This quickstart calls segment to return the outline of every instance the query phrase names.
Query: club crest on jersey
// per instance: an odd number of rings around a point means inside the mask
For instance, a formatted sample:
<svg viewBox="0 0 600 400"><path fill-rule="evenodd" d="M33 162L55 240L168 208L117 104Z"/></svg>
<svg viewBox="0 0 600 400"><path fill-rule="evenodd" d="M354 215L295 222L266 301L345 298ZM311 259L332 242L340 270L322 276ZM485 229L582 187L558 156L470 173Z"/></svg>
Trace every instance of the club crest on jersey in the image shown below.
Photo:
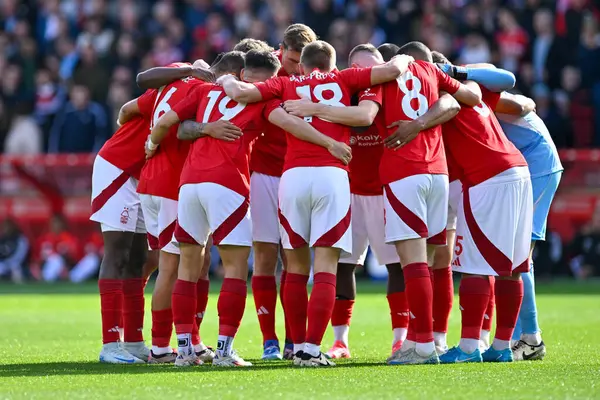
<svg viewBox="0 0 600 400"><path fill-rule="evenodd" d="M349 143L351 147L352 146L353 146L357 144L358 140L356 136L352 136L351 135Z"/></svg>
<svg viewBox="0 0 600 400"><path fill-rule="evenodd" d="M123 224L127 224L129 221L130 217L129 212L129 208L125 207L121 213L120 220L121 223Z"/></svg>

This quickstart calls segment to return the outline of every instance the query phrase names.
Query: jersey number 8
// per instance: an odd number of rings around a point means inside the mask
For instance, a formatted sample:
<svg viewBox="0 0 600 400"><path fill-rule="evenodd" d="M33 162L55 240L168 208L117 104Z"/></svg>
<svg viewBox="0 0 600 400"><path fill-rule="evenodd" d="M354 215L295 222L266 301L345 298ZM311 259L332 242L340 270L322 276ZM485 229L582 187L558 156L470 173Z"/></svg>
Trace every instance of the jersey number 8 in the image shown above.
<svg viewBox="0 0 600 400"><path fill-rule="evenodd" d="M421 93L422 85L420 79L416 77L409 71L408 71L400 77L397 80L399 88L403 93L404 95L401 102L402 109L405 115L412 120L416 119L427 112L429 107L427 98ZM418 109L413 109L413 100L416 99L418 103ZM408 89L407 84L408 81L412 81L412 89Z"/></svg>

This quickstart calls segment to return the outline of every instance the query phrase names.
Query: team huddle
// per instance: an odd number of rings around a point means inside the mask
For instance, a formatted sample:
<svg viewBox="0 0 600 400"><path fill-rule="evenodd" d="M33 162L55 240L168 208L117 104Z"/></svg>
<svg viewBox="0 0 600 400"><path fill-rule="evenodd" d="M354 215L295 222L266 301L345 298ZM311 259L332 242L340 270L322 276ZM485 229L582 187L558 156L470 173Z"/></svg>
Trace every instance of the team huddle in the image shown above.
<svg viewBox="0 0 600 400"><path fill-rule="evenodd" d="M354 271L364 263L369 245L378 261L388 269L387 297L393 333L392 348L387 363L393 365L542 359L546 351L537 322L531 255L536 241L545 239L546 219L563 170L554 145L530 98L506 93L516 83L513 74L488 64L455 67L443 55L418 42L396 45L358 45L349 53L347 69L337 70L335 49L302 23L289 26L277 51L257 39L245 39L208 65L201 60L155 68L138 74L138 85L147 91L121 108L118 119L119 129L101 149L93 166L92 220L100 222L106 247L99 278L103 340L100 361L111 363L173 363L181 368L210 362L217 366L250 366L232 346L246 307L248 259L253 248L254 262L251 286L263 339L263 360L290 359L294 365L307 367L334 366L332 359L350 357L348 336L356 293ZM217 246L225 274L218 300L219 333L215 350L205 345L199 332L208 302L210 246ZM446 335L453 298L452 270L460 273L461 342L448 349ZM152 348L147 348L142 334L145 282L157 264L158 273L152 299ZM285 317L285 343L280 344L274 325L277 296L276 270L280 256L284 266L278 290ZM336 340L326 353L320 346L330 321ZM496 312L496 334L490 344L490 332L494 308ZM310 300L306 290L312 265L314 276ZM174 325L178 349L169 347Z"/></svg>

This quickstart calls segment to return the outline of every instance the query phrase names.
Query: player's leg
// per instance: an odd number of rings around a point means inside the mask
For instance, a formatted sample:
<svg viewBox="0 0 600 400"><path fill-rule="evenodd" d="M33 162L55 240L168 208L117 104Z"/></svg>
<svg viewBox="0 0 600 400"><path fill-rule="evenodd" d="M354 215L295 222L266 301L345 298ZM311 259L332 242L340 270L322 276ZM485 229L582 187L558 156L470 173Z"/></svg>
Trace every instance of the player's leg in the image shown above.
<svg viewBox="0 0 600 400"><path fill-rule="evenodd" d="M247 293L248 258L250 254L250 234L248 231L248 246L219 245L218 248L223 264L225 274L218 301L217 306L219 317L219 333L215 358L212 365L225 366L251 366L251 363L246 362L236 354L233 348L234 339L239 327L245 310Z"/></svg>
<svg viewBox="0 0 600 400"><path fill-rule="evenodd" d="M129 262L131 248L136 230L139 211L139 198L135 190L135 184L128 174L108 162L98 155L94 162L92 178L92 214L90 219L101 224L104 243L104 256L100 266L98 286L101 300L101 306L103 346L99 358L101 362L116 363L139 363L143 361L131 355L120 346L120 332L122 328L123 288L123 274Z"/></svg>
<svg viewBox="0 0 600 400"><path fill-rule="evenodd" d="M400 262L397 263L385 264L388 272L387 293L387 299L390 311L391 322L393 334L392 349L392 355L401 349L403 342L406 340L409 326L409 315L408 301L406 296L404 278Z"/></svg>
<svg viewBox="0 0 600 400"><path fill-rule="evenodd" d="M209 273L211 261L210 249L212 246L212 238L209 239L205 248L203 265L200 274L200 276L196 284L196 305L195 324L192 331L192 337L194 344L194 349L196 354L201 361L206 362L212 361L214 358L214 349L204 344L201 338L200 330L205 314L209 297L210 284L209 279Z"/></svg>
<svg viewBox="0 0 600 400"><path fill-rule="evenodd" d="M506 185L505 193L512 195L512 199L505 199L510 206L510 217L506 219L512 220L512 229L506 229L506 236L512 240L512 269L511 274L499 274L495 283L496 319L496 330L492 346L483 355L484 361L493 362L507 362L514 361L510 343L518 317L524 294L523 282L520 275L529 272L530 244L533 220L533 199L531 183L528 170L523 166L506 171L511 173L511 177L520 178Z"/></svg>
<svg viewBox="0 0 600 400"><path fill-rule="evenodd" d="M438 353L441 354L448 350L446 337L450 313L452 309L454 294L454 289L451 265L452 257L454 249L455 234L455 230L447 230L446 234L447 240L447 245L435 248L434 262L432 266L433 280L433 319L434 339Z"/></svg>
<svg viewBox="0 0 600 400"><path fill-rule="evenodd" d="M547 218L549 213L550 207L559 184L562 171L542 177L532 178L533 201L534 207L532 235L531 250L529 255L530 265L530 272L521 274L524 288L524 296L519 317L519 322L513 334L513 351L515 360L526 359L531 360L544 359L546 349L542 339L537 317L537 310L535 296L534 269L532 255L536 241L545 239Z"/></svg>
<svg viewBox="0 0 600 400"><path fill-rule="evenodd" d="M320 167L313 180L311 187L310 246L315 248L314 269L314 281L308 306L306 343L300 366L330 366L335 365L327 360L320 348L322 340L333 312L336 294L336 273L341 251L346 255L352 252L351 207L351 199L347 172L339 168L329 167Z"/></svg>
<svg viewBox="0 0 600 400"><path fill-rule="evenodd" d="M307 283L309 278L311 262L311 257L308 245L310 230L310 217L311 213L310 194L310 187L313 176L304 172L303 168L294 168L284 172L281 178L279 190L279 216L281 240L287 266L284 277L283 304L293 346L294 363L299 363L303 352L306 335L308 300Z"/></svg>
<svg viewBox="0 0 600 400"><path fill-rule="evenodd" d="M393 355L388 361L391 364L437 363L438 359L433 338L432 305L433 293L428 265L428 254L426 240L430 233L428 228L430 208L428 203L436 203L434 207L441 207L438 197L446 198L445 212L435 210L434 215L441 214L438 218L443 218L442 224L439 228L439 233L443 230L447 216L447 177L444 185L437 187L439 183L434 175L414 175L385 186L386 242L395 244L403 270L405 289L410 311L409 335L403 344L401 350ZM431 234L438 233L437 226L433 227ZM441 194L435 192L442 190Z"/></svg>
<svg viewBox="0 0 600 400"><path fill-rule="evenodd" d="M490 293L487 307L485 312L480 335L480 352L482 353L487 350L490 346L490 338L492 323L494 315L495 303L495 295L494 291L495 283L495 276L489 276L490 286Z"/></svg>
<svg viewBox="0 0 600 400"><path fill-rule="evenodd" d="M251 286L256 310L263 339L263 354L262 359L275 360L282 358L275 327L275 321L277 297L276 270L278 262L279 246L280 239L278 217L278 196L279 178L257 173L252 173L250 181L250 207L252 220L254 221L252 228L254 259L254 265Z"/></svg>
<svg viewBox="0 0 600 400"><path fill-rule="evenodd" d="M197 282L200 276L204 261L204 255L210 229L209 221L201 197L209 188L202 187L205 184L187 184L180 187L178 207L178 220L175 230L175 238L180 248L180 260L178 268L177 277L172 294L172 303L173 317L178 343L178 354L174 364L181 367L202 364L201 360L197 357L192 342L192 336L194 329L197 304Z"/></svg>
<svg viewBox="0 0 600 400"><path fill-rule="evenodd" d="M145 346L143 335L143 329L145 306L144 289L147 281L143 278L143 269L146 262L148 249L147 242L147 238L145 233L135 233L133 239L129 261L124 271L123 278L123 310L124 332L124 339L123 348L133 355L145 361L149 360L150 350Z"/></svg>
<svg viewBox="0 0 600 400"><path fill-rule="evenodd" d="M103 346L99 357L101 362L114 363L140 363L145 361L131 355L120 346L120 339L119 328L122 321L123 303L123 273L129 261L129 256L133 240L134 233L112 230L105 230L110 228L103 226L104 254L100 267L98 284L100 295L102 326L102 334Z"/></svg>
<svg viewBox="0 0 600 400"><path fill-rule="evenodd" d="M352 254L346 256L340 259L338 264L336 282L336 298L332 315L331 320L334 336L334 342L332 346L328 351L326 355L331 358L350 358L349 344L348 339L350 325L356 294L356 289L355 270L358 265L364 265L369 242L367 224L366 226L365 217L368 196L352 195L352 214L351 218L352 234Z"/></svg>

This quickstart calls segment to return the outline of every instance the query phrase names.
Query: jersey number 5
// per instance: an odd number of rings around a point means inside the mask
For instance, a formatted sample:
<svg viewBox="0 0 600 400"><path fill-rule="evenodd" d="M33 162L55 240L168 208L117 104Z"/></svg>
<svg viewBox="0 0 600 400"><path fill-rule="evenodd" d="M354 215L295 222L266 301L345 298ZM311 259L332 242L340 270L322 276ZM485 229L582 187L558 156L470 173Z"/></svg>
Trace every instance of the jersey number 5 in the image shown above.
<svg viewBox="0 0 600 400"><path fill-rule="evenodd" d="M230 108L227 108L228 104L234 100L226 96L221 99L218 105L218 109L222 116L220 119L225 120L231 120L241 112L246 106L246 104L240 103L235 103L236 105ZM212 112L219 98L222 93L221 91L210 91L208 95L209 100L204 113L202 123L208 123Z"/></svg>
<svg viewBox="0 0 600 400"><path fill-rule="evenodd" d="M318 103L319 103L335 107L346 107L341 101L343 97L343 94L340 87L337 83L333 82L331 83L321 84L317 85L313 88L312 92ZM311 94L311 89L309 85L296 87L296 92L299 97L313 100ZM326 92L331 92L332 94L331 98L325 100L324 93ZM311 123L313 118L309 116L304 118L305 122Z"/></svg>
<svg viewBox="0 0 600 400"><path fill-rule="evenodd" d="M413 120L416 119L427 112L429 107L427 98L421 93L422 84L419 78L414 76L410 71L408 71L400 77L397 80L399 88L403 93L404 95L401 102L401 106L404 113L407 117ZM418 105L417 109L413 108L415 98L417 101ZM412 88L408 89L407 84L410 80L412 83Z"/></svg>

